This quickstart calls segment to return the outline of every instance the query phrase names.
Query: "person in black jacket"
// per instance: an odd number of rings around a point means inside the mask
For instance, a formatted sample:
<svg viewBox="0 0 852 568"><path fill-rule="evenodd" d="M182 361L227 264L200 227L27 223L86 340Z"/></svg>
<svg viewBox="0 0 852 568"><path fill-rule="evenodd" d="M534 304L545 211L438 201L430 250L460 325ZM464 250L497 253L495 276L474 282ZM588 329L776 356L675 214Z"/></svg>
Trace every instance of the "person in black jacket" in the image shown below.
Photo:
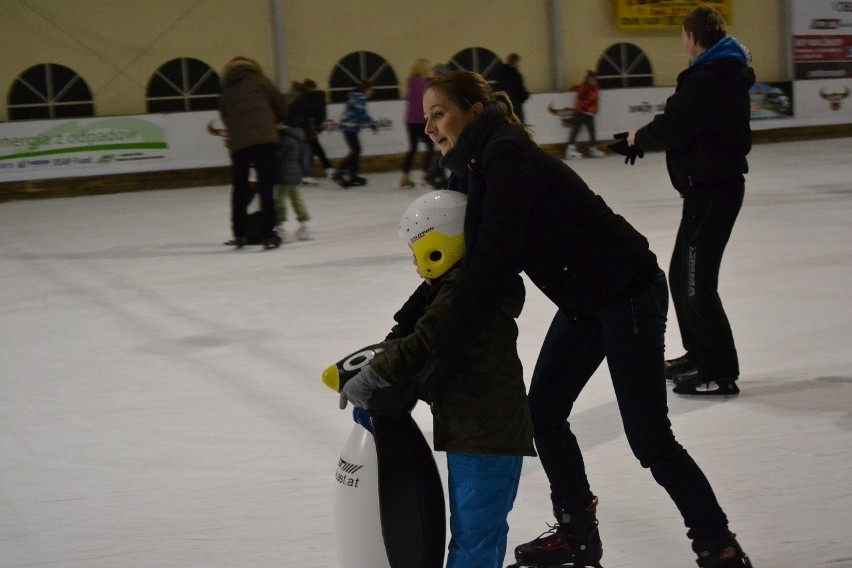
<svg viewBox="0 0 852 568"><path fill-rule="evenodd" d="M695 9L684 20L682 32L684 47L691 60L690 66L678 76L676 92L667 101L665 111L639 130L627 134L626 143L646 151L665 150L668 170L673 186L683 197L683 209L669 271L671 293L686 355L665 362L667 377L675 383L674 393L688 396L729 397L738 395L739 362L732 331L718 293L718 283L721 260L743 201L745 184L744 175L748 170L747 156L751 147L749 91L755 80L749 51L735 39L727 36L724 19L715 9L703 6Z"/></svg>
<svg viewBox="0 0 852 568"><path fill-rule="evenodd" d="M668 302L667 282L645 237L607 206L568 165L537 146L518 119L506 94L492 92L484 78L473 72L455 71L433 79L423 98L427 132L442 152L442 164L452 172L448 188L468 194L464 233L467 249L452 305L438 323L431 338L431 356L421 383L421 396L440 410L444 390L457 379L459 361L475 339L488 330L519 271L523 272L559 308L547 333L531 379L529 397L536 447L551 487L551 499L557 523L553 531L515 549L519 565L597 564L603 554L596 516L597 499L590 489L580 449L568 421L575 400L600 364L606 359L628 442L638 460L668 492L682 514L701 567L750 567L705 476L674 436L668 419L664 372L664 336Z"/></svg>
<svg viewBox="0 0 852 568"><path fill-rule="evenodd" d="M512 103L516 115L523 124L525 120L523 109L523 104L529 97L529 93L525 87L523 77L519 70L521 57L516 53L511 53L506 58L505 63L501 63L498 68L495 75L496 84L494 91L505 91L508 95Z"/></svg>
<svg viewBox="0 0 852 568"><path fill-rule="evenodd" d="M324 128L324 124L327 118L327 106L324 91L318 90L316 82L311 79L305 79L302 84L304 90L305 108L305 113L307 117L306 132L307 140L310 146L311 152L306 161L303 171L303 176L310 174L310 167L314 157L319 158L324 174L329 178L334 174L332 165L319 141L319 134Z"/></svg>

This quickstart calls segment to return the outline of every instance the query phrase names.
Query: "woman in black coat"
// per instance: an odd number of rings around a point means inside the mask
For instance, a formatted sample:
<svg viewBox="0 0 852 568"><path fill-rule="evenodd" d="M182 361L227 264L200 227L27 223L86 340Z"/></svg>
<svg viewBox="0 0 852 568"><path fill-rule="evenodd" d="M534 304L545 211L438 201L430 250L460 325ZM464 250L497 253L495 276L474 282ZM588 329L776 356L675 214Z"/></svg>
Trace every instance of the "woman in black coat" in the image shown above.
<svg viewBox="0 0 852 568"><path fill-rule="evenodd" d="M582 454L567 421L575 400L600 363L607 360L627 439L635 456L667 491L683 515L702 567L751 566L728 527L727 519L703 473L673 435L667 413L664 371L664 335L668 301L666 280L645 238L595 194L572 169L537 146L518 120L505 93L494 94L480 75L458 70L433 79L424 97L425 129L443 154L442 165L451 170L450 188L469 195L464 229L467 248L462 276L451 309L438 325L432 340L432 359L424 380L424 397L439 405L443 382L453 380L457 361L473 340L488 327L518 272L523 271L559 308L544 341L531 381L529 397L537 449L551 485L551 497L557 524L553 532L516 548L516 557L521 565L579 564L596 565L602 554L595 511L597 502L586 477Z"/></svg>

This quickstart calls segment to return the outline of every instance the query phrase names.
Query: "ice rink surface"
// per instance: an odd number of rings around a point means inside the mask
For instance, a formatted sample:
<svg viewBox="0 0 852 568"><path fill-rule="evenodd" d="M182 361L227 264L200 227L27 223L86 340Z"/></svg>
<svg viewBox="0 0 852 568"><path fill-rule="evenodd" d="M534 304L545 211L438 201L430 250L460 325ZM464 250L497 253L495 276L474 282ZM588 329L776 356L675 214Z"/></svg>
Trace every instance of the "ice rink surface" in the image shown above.
<svg viewBox="0 0 852 568"><path fill-rule="evenodd" d="M303 190L317 238L264 253L256 246L237 252L221 244L228 236L228 187L200 188L0 204L0 565L4 567L112 568L338 566L331 521L336 462L352 425L349 413L337 410L337 396L320 383L321 370L344 355L385 336L395 311L419 282L396 226L403 211L425 188L400 190L398 173L368 174L369 186L346 191L328 182ZM677 436L707 474L738 538L757 568L852 568L852 142L852 138L754 146L745 203L723 261L720 288L740 352L742 395L730 401L698 401L669 395L670 416ZM593 490L598 494L605 568L683 568L695 565L681 518L668 496L629 453L605 366L598 371L577 403L572 422L583 449ZM650 155L631 168L616 157L571 162L596 192L647 236L663 267L667 268L682 203L668 182L663 155ZM510 517L509 549L542 533L551 519L548 485L537 459L527 459L515 508ZM530 284L518 341L527 381L554 307ZM681 355L679 336L671 308L666 355ZM414 415L431 440L430 414L421 404ZM444 455L435 455L445 476Z"/></svg>

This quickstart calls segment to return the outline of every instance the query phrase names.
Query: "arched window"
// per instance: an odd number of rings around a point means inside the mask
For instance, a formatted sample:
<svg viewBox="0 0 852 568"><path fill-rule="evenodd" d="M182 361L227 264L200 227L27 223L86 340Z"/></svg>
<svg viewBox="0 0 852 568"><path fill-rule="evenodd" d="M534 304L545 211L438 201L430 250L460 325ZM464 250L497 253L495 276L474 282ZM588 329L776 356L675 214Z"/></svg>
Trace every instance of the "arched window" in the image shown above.
<svg viewBox="0 0 852 568"><path fill-rule="evenodd" d="M478 73L491 83L494 83L494 76L501 63L500 58L494 53L487 49L479 47L473 47L461 51L455 54L450 60L448 65L451 70L461 70L472 71Z"/></svg>
<svg viewBox="0 0 852 568"><path fill-rule="evenodd" d="M8 96L8 115L10 120L29 120L94 116L94 106L91 92L85 81L74 71L61 65L49 63L34 66L24 71L13 83Z"/></svg>
<svg viewBox="0 0 852 568"><path fill-rule="evenodd" d="M180 112L216 109L221 89L218 75L207 63L191 58L178 58L167 62L158 69L149 81L146 91L147 112L154 113Z"/></svg>
<svg viewBox="0 0 852 568"><path fill-rule="evenodd" d="M642 50L636 45L629 43L619 43L610 46L598 61L596 71L601 88L608 89L635 87L652 87L654 83L653 71L650 62Z"/></svg>
<svg viewBox="0 0 852 568"><path fill-rule="evenodd" d="M368 51L358 51L350 54L341 59L335 66L330 77L329 83L330 98L332 103L345 102L350 91L364 81L369 81L373 89L373 100L396 100L400 98L399 89L399 83L396 75L389 63L379 55Z"/></svg>

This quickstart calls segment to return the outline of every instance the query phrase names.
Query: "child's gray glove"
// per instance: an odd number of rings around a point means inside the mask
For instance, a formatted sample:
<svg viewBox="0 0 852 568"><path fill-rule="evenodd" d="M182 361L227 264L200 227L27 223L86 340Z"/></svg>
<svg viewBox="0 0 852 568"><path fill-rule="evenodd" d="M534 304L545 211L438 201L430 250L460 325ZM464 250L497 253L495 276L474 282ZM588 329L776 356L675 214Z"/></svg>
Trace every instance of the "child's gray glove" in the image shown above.
<svg viewBox="0 0 852 568"><path fill-rule="evenodd" d="M347 402L351 402L354 406L367 409L370 400L374 390L391 386L389 382L385 380L375 372L369 364L361 368L359 372L345 383L340 393L339 409L346 409Z"/></svg>

